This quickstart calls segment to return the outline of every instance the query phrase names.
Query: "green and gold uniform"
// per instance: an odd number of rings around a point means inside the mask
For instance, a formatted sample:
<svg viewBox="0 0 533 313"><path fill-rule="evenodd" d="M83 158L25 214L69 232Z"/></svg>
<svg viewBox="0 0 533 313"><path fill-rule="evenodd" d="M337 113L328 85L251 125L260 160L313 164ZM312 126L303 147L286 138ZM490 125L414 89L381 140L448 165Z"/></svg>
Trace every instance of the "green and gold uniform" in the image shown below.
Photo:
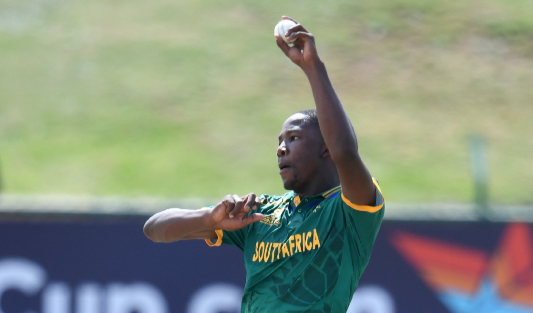
<svg viewBox="0 0 533 313"><path fill-rule="evenodd" d="M368 263L374 242L384 215L384 200L376 180L376 206L360 206L352 203L341 193L341 187L337 187L316 196L308 196L301 199L292 191L280 196L261 195L269 202L260 206L255 212L266 215L263 220L236 231L217 231L218 237L217 241L205 240L211 246L217 246L223 243L236 246L244 252L247 277L241 308L241 312L346 312L362 274Z"/></svg>

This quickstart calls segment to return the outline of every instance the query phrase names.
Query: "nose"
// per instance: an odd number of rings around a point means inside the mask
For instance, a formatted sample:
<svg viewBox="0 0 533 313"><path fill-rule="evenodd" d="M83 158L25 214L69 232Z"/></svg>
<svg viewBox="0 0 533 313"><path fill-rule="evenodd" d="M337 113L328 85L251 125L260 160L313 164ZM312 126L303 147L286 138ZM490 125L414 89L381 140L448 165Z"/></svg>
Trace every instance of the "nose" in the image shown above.
<svg viewBox="0 0 533 313"><path fill-rule="evenodd" d="M288 152L287 151L287 147L286 149L285 143L283 140L279 145L277 149L277 156L279 157L286 156Z"/></svg>

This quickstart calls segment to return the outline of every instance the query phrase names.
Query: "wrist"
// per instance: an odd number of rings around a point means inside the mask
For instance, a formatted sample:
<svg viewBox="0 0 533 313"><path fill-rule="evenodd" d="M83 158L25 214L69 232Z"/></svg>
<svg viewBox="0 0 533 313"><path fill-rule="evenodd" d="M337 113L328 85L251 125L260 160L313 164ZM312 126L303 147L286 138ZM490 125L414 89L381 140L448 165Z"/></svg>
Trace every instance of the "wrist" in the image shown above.
<svg viewBox="0 0 533 313"><path fill-rule="evenodd" d="M214 209L208 208L202 208L198 210L201 215L200 214L201 223L203 230L212 230L217 229L217 223L214 218L213 214L212 214Z"/></svg>

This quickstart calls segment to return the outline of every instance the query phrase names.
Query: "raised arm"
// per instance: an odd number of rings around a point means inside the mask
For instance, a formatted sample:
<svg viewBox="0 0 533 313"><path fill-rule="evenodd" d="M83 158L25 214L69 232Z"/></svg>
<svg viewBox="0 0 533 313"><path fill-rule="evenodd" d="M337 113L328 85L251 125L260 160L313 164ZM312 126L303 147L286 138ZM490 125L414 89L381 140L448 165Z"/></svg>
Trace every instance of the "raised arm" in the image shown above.
<svg viewBox="0 0 533 313"><path fill-rule="evenodd" d="M208 208L197 210L175 209L170 209L157 213L148 219L144 226L143 231L148 238L155 242L170 242L188 239L217 239L215 231L221 229L231 231L243 228L250 224L258 221L264 218L262 214L256 213L248 215L251 210L255 210L259 205L254 194L250 194L241 199L236 195L228 195L212 209Z"/></svg>
<svg viewBox="0 0 533 313"><path fill-rule="evenodd" d="M287 57L301 68L308 77L314 97L321 132L331 156L337 168L344 196L354 204L363 205L373 205L375 201L375 187L370 174L359 154L356 136L350 121L338 97L328 76L324 63L320 60L316 48L313 34L309 33L303 26L298 23L286 33L288 40L294 40L294 47L289 47L280 37L276 36L277 44ZM291 19L284 16L283 19Z"/></svg>

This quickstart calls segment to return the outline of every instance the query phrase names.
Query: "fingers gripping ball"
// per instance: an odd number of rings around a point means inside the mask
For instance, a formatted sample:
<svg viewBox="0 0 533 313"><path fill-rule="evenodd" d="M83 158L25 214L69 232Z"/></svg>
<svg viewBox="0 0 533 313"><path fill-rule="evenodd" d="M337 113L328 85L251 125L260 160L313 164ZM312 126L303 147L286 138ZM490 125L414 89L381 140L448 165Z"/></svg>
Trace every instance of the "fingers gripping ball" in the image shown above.
<svg viewBox="0 0 533 313"><path fill-rule="evenodd" d="M294 45L292 41L288 41L285 35L290 28L296 25L297 25L294 21L286 19L283 19L276 25L274 30L274 34L277 35L283 39L289 46L290 46Z"/></svg>

